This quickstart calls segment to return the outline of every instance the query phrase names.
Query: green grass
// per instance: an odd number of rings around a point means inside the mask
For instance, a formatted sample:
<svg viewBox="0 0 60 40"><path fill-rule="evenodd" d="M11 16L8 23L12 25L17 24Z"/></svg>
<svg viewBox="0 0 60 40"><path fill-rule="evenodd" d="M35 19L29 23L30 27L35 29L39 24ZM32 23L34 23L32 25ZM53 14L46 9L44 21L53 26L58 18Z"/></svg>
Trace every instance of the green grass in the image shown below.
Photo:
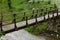
<svg viewBox="0 0 60 40"><path fill-rule="evenodd" d="M19 16L24 16L24 10L26 13L26 17L27 15L29 20L31 17L33 7L34 9L35 7L35 12L34 16L35 18L37 8L39 8L38 11L39 9L38 16L39 18L40 14L41 11L39 10L42 8L45 10L42 12L43 16L45 11L46 11L45 8L48 8L48 12L50 9L50 7L53 7L52 10L54 7L54 4L48 4L48 2L42 1L38 4L36 1L33 5L33 3L29 3L25 0L11 0L12 5L13 9L12 8L13 12L20 12L18 13L17 13L16 17L20 17L21 18L16 19L17 22L23 21L21 20L23 19ZM13 19L13 15L12 14L14 13L11 13L8 7L8 3L7 0L4 0L3 4L1 4L1 2L2 0L0 1L0 5L4 6L0 8L0 11L2 8L2 12L4 16L3 17L3 22L8 23L6 24L11 23L12 23ZM39 27L35 28L39 30L35 30L36 31L40 30L39 31L41 30L46 27L43 27L46 25L43 23L40 25L39 23L38 26ZM33 27L29 28L26 29L33 29ZM1 16L1 12L0 14ZM6 17L5 15L6 13ZM22 10L21 11L21 9L22 9ZM11 15L8 15L9 14ZM9 20L8 21L8 19L9 19ZM33 31L33 33L34 33L34 32ZM38 33L39 32L37 32L37 33ZM35 34L36 34L36 33L35 32Z"/></svg>
<svg viewBox="0 0 60 40"><path fill-rule="evenodd" d="M38 18L40 16L40 13L41 11L40 10L42 8L45 10L42 12L43 16L45 11L46 11L45 8L48 8L48 11L50 10L50 7L53 7L52 9L54 8L54 4L48 4L48 2L41 1L39 4L37 2L33 4L31 3L31 4L30 3L28 4L28 2L26 0L11 0L12 1L12 7L13 7L13 9L12 8L13 12L19 12L19 13L17 13L17 15L16 16L21 18L16 19L17 22L19 22L22 21L22 18L20 16L24 16L24 12L26 12L26 16L28 16L28 19L30 19L31 18L31 14L32 14L32 9L35 8L35 12L36 12L37 8L40 8L38 9L40 11L38 12ZM3 16L3 20L4 20L4 22L8 24L8 23L12 23L13 20L13 15L12 15L13 13L10 13L10 11L8 7L8 4L7 4L8 3L7 0L4 1L3 4L1 2L2 0L0 0L0 5L1 7L0 7L0 10L2 9L4 9L2 10L3 15L5 15L6 14L6 16ZM32 34L34 34L34 35L39 35L40 33L43 29L46 29L47 22L43 22L43 23L38 23L39 24L33 25L33 26L29 26L28 28L25 28L25 30L26 30ZM46 39L49 40L50 39L50 40L55 40L50 38ZM0 16L1 16L1 11L0 11ZM2 36L2 33L0 33L1 35L0 36ZM34 18L36 13L34 14ZM10 20L7 20L7 19L10 19ZM10 14L9 16L8 14ZM5 21L6 19L7 21ZM1 6L1 5L3 5ZM3 6L3 7L2 7Z"/></svg>
<svg viewBox="0 0 60 40"><path fill-rule="evenodd" d="M0 39L2 35L2 34L0 31Z"/></svg>
<svg viewBox="0 0 60 40"><path fill-rule="evenodd" d="M54 4L48 4L47 2L42 1L38 4L37 2L33 4L32 3L31 4L30 3L28 4L28 2L26 0L11 0L12 1L12 7L14 8L12 10L13 10L13 12L19 12L19 13L17 13L16 17L20 17L20 18L16 19L17 22L19 22L22 21L22 18L20 16L24 16L24 12L26 12L26 16L28 16L28 19L30 19L32 13L32 9L35 8L35 14L34 14L34 18L36 13L37 8L39 8L38 10L40 11L38 12L38 17L40 16L40 13L41 11L40 10L42 7L45 10L42 13L44 15L44 13L46 11L45 8L48 8L48 11L50 10L50 7L53 7L52 9L54 8ZM8 4L7 4L8 3L7 0L4 1L3 4L1 4L1 1L0 1L0 5L2 5L3 6L3 8L1 7L0 10L3 9L2 11L3 14L4 15L6 14L6 16L3 16L3 19L5 23L9 24L8 23L12 23L13 20L13 15L12 15L13 13L10 12L9 8L8 8ZM30 27L25 29L26 30L29 32L35 35L39 35L41 31L46 28L47 22L40 23L29 27ZM1 11L0 11L0 15L1 15ZM8 21L7 19L9 19ZM10 15L7 15L10 14ZM7 20L7 21L6 20Z"/></svg>
<svg viewBox="0 0 60 40"><path fill-rule="evenodd" d="M4 34L1 32L0 33L0 40L2 40L1 36Z"/></svg>
<svg viewBox="0 0 60 40"><path fill-rule="evenodd" d="M46 40L57 40L57 39L49 37L48 39L48 36Z"/></svg>
<svg viewBox="0 0 60 40"><path fill-rule="evenodd" d="M31 26L30 26L27 28L24 29L31 33L35 35L39 35L42 30L45 29L46 29L47 22L42 22L44 23L39 23L35 25Z"/></svg>
<svg viewBox="0 0 60 40"><path fill-rule="evenodd" d="M45 9L47 7L49 12L51 6L54 7L54 5L53 4L49 4L46 2L41 1L39 4L37 2L33 4L31 3L32 4L27 4L29 3L25 0L11 0L12 2L13 12L20 12L18 13L17 13L17 17L19 16L23 16L25 14L23 14L25 10L27 16L28 16L30 20L31 15L31 12L34 7L36 11L38 7L39 9L40 7L39 11L42 7L43 8ZM5 0L2 5L3 7L3 12L2 10L3 15L6 14L11 14L9 16L7 15L8 16L3 16L3 18L4 20L8 20L8 21L3 21L6 23L11 23L12 21L13 20L9 20L8 19L12 19L13 18L13 14L12 16L13 13L10 13L10 11L8 7L8 6L7 2L8 4L7 0ZM23 19L22 18L18 18L17 21L18 22L19 22ZM40 14L40 10L39 13L38 14ZM45 11L47 10L44 10L44 12ZM0 4L1 6L1 2ZM26 7L26 5L27 5L27 6ZM0 10L1 10L1 9L0 8ZM42 12L42 14L43 14L43 13ZM35 15L35 14L34 13L34 15ZM30 15L30 16L29 17L29 15ZM40 15L38 15L38 16L39 16Z"/></svg>

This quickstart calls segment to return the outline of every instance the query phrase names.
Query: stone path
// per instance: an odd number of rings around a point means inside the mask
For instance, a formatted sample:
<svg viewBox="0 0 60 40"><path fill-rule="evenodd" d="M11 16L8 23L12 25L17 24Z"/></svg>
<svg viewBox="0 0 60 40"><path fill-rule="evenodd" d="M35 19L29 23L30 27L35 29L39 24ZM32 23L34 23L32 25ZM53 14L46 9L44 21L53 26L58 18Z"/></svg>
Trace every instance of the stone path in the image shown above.
<svg viewBox="0 0 60 40"><path fill-rule="evenodd" d="M45 38L40 36L36 36L31 34L24 30L20 30L18 31L14 31L16 32L9 33L2 37L3 39L4 40L45 40Z"/></svg>

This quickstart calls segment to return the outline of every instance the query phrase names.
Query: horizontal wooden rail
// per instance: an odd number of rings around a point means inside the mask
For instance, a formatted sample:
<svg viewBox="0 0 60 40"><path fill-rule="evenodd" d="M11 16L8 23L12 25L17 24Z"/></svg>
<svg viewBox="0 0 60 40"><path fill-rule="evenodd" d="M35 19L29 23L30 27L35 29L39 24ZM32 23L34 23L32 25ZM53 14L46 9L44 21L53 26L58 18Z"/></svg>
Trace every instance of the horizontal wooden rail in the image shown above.
<svg viewBox="0 0 60 40"><path fill-rule="evenodd" d="M51 7L52 8L51 6L50 9L44 7L42 8L36 8L38 9L33 8L32 13L31 15L26 15L25 11L24 13L23 11L24 15L25 16L21 16L18 14L22 12L13 12L13 9L11 5L11 1L9 0L8 1L8 6L10 10L9 14L11 11L11 14L5 15L7 14L2 14L1 12L0 18L1 18L0 22L1 20L0 25L0 31L3 32L9 32L13 30L18 30L19 29L28 27L28 25L31 25L36 23L36 25L38 21L39 22L44 21L50 18L56 17L56 16L60 15L60 13L58 13L58 8L57 10L56 5L54 5L54 9L52 11ZM11 20L12 20L13 23L12 24L4 25L3 26L3 22L7 21ZM10 19L7 18L4 20L3 16L10 16L10 15L14 18L8 18ZM17 23L17 21L16 20L21 18L25 20L26 21L22 21ZM32 18L28 19L28 17L29 16ZM33 0L32 4L36 3L34 2ZM30 10L26 10L30 12L32 11ZM39 4L39 0L37 3ZM30 2L29 1L29 3L30 3ZM42 13L40 13L40 12L41 12ZM18 15L19 15L19 16L18 17ZM38 16L39 15L39 18ZM39 14L38 14L38 13L39 13Z"/></svg>
<svg viewBox="0 0 60 40"><path fill-rule="evenodd" d="M60 15L60 13L58 13L58 9L51 10L47 12L47 10L46 8L46 13L45 11L42 16L42 14L41 12L40 14L39 13L40 17L38 17L38 13L39 11L40 10L36 10L36 12L33 10L31 15L26 15L26 12L24 12L24 16L20 17L22 16L16 16L18 15L14 13L12 16L14 17L12 19L8 19L9 20L12 20L14 22L12 24L4 25L3 24L3 17L2 19L3 14L1 17L0 30L1 31L8 32L6 31L10 32L12 30L18 30L20 28L24 28L29 26L27 25L31 25L34 24L38 22L44 21L50 18L57 17L55 16ZM26 20L24 21L22 21L17 23L17 21L15 21L19 18L20 19L21 18ZM28 20L28 16L32 17L34 18L29 19ZM42 13L43 12L43 9L41 9L41 11ZM7 21L7 18L6 20L4 21ZM34 14L35 14L35 15L34 16Z"/></svg>
<svg viewBox="0 0 60 40"><path fill-rule="evenodd" d="M50 18L53 18L53 14L48 14L50 15L46 14L48 15L42 16L37 18L37 22L45 21L44 20L44 16L46 21L48 19ZM15 26L13 25L15 24L11 24L3 26L2 27L3 31L6 31L4 32L8 31L13 30ZM26 26L26 21L24 21L16 23L17 30L19 28L25 28ZM28 25L30 25L36 23L36 18L32 18L34 19L31 19L27 21ZM54 13L54 17L56 17L57 16L57 13ZM60 13L58 13L59 16L60 14ZM49 18L48 17L49 15Z"/></svg>

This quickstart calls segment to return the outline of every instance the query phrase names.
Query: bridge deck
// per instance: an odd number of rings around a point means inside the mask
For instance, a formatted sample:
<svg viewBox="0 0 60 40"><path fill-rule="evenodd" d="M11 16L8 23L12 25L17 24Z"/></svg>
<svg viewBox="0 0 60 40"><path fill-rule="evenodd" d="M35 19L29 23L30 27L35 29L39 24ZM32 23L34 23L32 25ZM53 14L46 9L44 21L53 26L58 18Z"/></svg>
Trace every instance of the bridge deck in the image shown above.
<svg viewBox="0 0 60 40"><path fill-rule="evenodd" d="M13 29L14 29L14 24L10 24L10 25L3 26L3 31L7 31ZM18 29L20 27L26 26L26 21L24 21L16 23ZM35 23L36 21L36 19L34 18L29 20L28 19L28 23L29 25ZM42 17L38 17L37 20L38 22L43 21L44 21L44 16L40 16ZM54 17L52 16L53 14L49 14L50 19L51 18ZM48 19L48 13L46 16L45 14L45 19ZM54 13L54 16L55 18L57 16L57 13ZM58 13L59 16L60 14L60 13Z"/></svg>

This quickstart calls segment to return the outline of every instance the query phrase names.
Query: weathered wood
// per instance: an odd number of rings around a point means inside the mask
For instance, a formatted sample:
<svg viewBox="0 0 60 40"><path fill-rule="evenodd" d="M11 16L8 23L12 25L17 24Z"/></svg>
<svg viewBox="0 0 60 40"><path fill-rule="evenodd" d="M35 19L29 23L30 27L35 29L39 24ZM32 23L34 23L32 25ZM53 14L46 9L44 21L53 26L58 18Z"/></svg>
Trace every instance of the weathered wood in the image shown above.
<svg viewBox="0 0 60 40"><path fill-rule="evenodd" d="M46 11L45 13L44 11L44 21L45 19Z"/></svg>
<svg viewBox="0 0 60 40"><path fill-rule="evenodd" d="M16 28L13 29L17 30L16 19L16 14L13 14L14 18L13 23L14 23L14 27Z"/></svg>
<svg viewBox="0 0 60 40"><path fill-rule="evenodd" d="M2 26L2 21L0 21L0 31L3 31Z"/></svg>
<svg viewBox="0 0 60 40"><path fill-rule="evenodd" d="M2 27L3 21L3 14L1 12L1 16L0 27L0 31L2 32L3 31Z"/></svg>
<svg viewBox="0 0 60 40"><path fill-rule="evenodd" d="M26 15L26 26L28 26L28 17Z"/></svg>
<svg viewBox="0 0 60 40"><path fill-rule="evenodd" d="M36 24L37 22L37 13L35 16Z"/></svg>

